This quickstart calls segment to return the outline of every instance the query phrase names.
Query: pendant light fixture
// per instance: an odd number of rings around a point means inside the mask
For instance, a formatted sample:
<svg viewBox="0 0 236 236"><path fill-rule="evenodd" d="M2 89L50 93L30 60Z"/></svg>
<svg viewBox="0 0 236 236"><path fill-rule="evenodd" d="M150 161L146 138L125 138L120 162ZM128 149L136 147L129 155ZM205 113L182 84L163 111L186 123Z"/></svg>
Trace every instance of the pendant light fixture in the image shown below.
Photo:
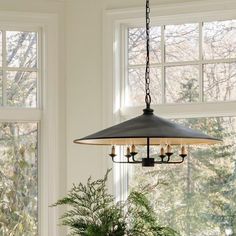
<svg viewBox="0 0 236 236"><path fill-rule="evenodd" d="M150 13L149 0L146 0L146 60L145 83L145 99L146 107L143 111L143 114L137 117L108 128L83 138L74 140L74 143L96 145L111 145L111 152L109 155L114 163L142 164L144 166L153 166L156 164L178 164L183 162L187 155L186 145L192 145L215 144L221 142L222 140L215 138L189 128L180 125L160 117L156 116L151 108L150 79L150 58L149 54L150 50ZM117 146L122 146L126 148L125 160L121 161L117 160L115 148ZM146 156L139 160L135 159L137 154L136 148L138 146L146 146ZM151 156L150 149L151 146L158 146L160 147L159 158L154 158ZM180 147L179 157L175 158L173 156L172 147L177 145Z"/></svg>

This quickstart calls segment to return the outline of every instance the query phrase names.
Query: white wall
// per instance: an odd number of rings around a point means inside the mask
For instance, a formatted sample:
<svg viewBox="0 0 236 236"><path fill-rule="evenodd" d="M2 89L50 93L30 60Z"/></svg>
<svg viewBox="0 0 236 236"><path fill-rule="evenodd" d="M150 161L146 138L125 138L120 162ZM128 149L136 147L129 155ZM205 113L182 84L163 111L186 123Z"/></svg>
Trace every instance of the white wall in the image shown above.
<svg viewBox="0 0 236 236"><path fill-rule="evenodd" d="M67 157L68 179L68 188L73 183L86 180L91 175L96 178L101 175L102 163L101 148L90 146L82 146L71 142L76 138L82 137L101 128L102 124L101 116L102 116L102 59L102 5L100 0L88 0L84 1L72 0L66 1L66 22L67 74Z"/></svg>

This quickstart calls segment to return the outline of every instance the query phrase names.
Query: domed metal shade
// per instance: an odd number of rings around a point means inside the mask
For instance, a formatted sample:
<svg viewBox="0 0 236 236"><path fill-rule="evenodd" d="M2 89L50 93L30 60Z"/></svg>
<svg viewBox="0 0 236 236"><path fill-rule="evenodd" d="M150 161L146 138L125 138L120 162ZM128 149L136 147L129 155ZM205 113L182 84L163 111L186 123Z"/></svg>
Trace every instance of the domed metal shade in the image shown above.
<svg viewBox="0 0 236 236"><path fill-rule="evenodd" d="M119 124L103 130L80 139L78 139L73 142L83 144L106 145L147 145L147 138L150 138L150 145L162 145L166 144L177 145L207 144L215 144L221 142L221 140L215 138L207 135L195 130L191 129L157 116L153 114L152 110L144 110L144 114L142 115Z"/></svg>

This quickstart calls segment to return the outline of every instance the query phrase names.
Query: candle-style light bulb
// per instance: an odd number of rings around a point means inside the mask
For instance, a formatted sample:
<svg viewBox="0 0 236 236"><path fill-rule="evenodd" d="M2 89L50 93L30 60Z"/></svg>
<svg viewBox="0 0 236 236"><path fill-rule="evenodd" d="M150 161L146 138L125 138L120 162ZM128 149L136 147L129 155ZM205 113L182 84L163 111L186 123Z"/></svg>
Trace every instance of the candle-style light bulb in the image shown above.
<svg viewBox="0 0 236 236"><path fill-rule="evenodd" d="M167 153L171 153L171 147L168 143L167 148Z"/></svg>
<svg viewBox="0 0 236 236"><path fill-rule="evenodd" d="M187 153L185 146L182 146L181 149L181 155L186 155Z"/></svg>
<svg viewBox="0 0 236 236"><path fill-rule="evenodd" d="M135 153L136 151L135 145L132 145L131 150L132 153Z"/></svg>
<svg viewBox="0 0 236 236"><path fill-rule="evenodd" d="M163 156L165 155L165 152L164 147L161 147L160 151L160 155Z"/></svg>
<svg viewBox="0 0 236 236"><path fill-rule="evenodd" d="M111 154L114 155L115 155L115 146L113 145L111 150Z"/></svg>
<svg viewBox="0 0 236 236"><path fill-rule="evenodd" d="M126 155L129 156L130 156L130 147L127 147L127 151Z"/></svg>
<svg viewBox="0 0 236 236"><path fill-rule="evenodd" d="M114 162L114 158L116 155L115 151L115 147L113 144L111 148L111 153L108 155L113 158L112 159Z"/></svg>

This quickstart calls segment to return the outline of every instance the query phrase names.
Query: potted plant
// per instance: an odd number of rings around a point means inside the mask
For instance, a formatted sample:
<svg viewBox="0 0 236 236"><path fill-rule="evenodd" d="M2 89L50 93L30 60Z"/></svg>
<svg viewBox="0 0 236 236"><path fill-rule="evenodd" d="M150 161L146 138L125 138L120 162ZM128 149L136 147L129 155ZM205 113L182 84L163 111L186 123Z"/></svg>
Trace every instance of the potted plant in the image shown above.
<svg viewBox="0 0 236 236"><path fill-rule="evenodd" d="M81 183L72 187L67 196L60 200L52 206L66 205L71 208L61 217L61 224L70 228L70 235L93 236L180 236L177 232L168 227L163 227L158 224L155 214L151 207L145 192L141 193L141 192L132 191L129 195L127 201L115 203L113 196L109 194L106 184L110 170L108 170L103 179L92 181L91 176L85 185Z"/></svg>

